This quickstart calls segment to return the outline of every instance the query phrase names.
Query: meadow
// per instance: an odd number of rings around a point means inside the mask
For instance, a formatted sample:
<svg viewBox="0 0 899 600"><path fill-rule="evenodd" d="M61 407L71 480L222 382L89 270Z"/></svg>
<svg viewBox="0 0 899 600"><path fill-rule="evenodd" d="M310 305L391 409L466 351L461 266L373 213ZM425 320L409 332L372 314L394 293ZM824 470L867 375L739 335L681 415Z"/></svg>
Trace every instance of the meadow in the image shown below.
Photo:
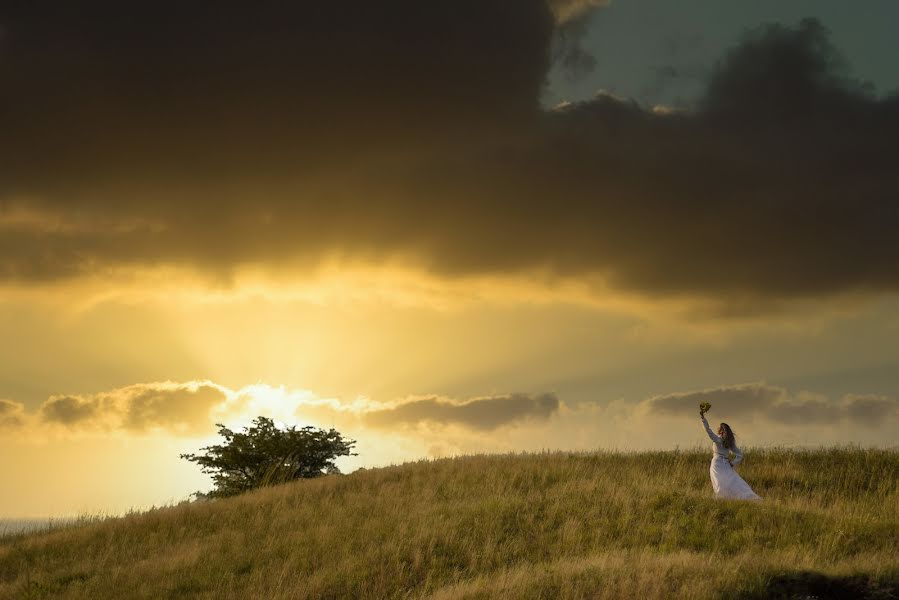
<svg viewBox="0 0 899 600"><path fill-rule="evenodd" d="M472 456L416 462L275 486L224 500L188 503L37 533L0 538L0 598L428 598L444 600L471 598L899 598L899 451L843 447L815 450L749 449L740 472L765 501L758 503L714 500L708 479L709 450L630 453L540 453Z"/></svg>

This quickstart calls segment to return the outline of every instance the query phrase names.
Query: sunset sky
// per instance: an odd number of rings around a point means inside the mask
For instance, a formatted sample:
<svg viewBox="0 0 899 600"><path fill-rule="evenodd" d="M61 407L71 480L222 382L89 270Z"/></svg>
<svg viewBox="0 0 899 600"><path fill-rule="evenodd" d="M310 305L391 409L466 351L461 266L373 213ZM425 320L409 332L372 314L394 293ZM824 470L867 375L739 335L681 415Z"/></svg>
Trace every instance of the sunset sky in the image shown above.
<svg viewBox="0 0 899 600"><path fill-rule="evenodd" d="M0 6L0 519L120 511L179 501L211 484L196 466L177 457L216 440L216 422L239 427L261 414L288 424L333 427L356 441L358 456L338 461L344 471L430 457L506 451L676 448L708 443L696 417L698 402L711 401L710 420L731 423L741 446L834 444L895 445L899 421L899 5L895 0L760 0L733 4L712 0L396 0L329 2L31 1Z"/></svg>

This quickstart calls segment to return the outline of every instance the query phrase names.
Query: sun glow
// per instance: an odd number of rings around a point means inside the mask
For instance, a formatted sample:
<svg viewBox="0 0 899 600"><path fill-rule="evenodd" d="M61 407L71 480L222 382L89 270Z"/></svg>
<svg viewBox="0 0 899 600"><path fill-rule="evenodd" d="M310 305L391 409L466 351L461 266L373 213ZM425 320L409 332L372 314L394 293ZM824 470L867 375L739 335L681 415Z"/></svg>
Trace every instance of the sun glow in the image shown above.
<svg viewBox="0 0 899 600"><path fill-rule="evenodd" d="M229 399L222 411L229 424L235 427L247 427L256 416L266 416L273 419L280 427L289 424L311 425L314 423L303 423L298 420L300 407L307 404L317 404L318 398L312 393L305 390L288 390L284 385L274 386L262 383L257 383L229 393Z"/></svg>

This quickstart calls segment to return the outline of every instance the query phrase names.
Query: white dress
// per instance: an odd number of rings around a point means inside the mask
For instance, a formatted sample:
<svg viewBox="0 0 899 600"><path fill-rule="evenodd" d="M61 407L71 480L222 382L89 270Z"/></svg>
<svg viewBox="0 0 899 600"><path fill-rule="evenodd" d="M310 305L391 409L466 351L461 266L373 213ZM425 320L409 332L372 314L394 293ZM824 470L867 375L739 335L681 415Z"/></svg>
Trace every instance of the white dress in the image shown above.
<svg viewBox="0 0 899 600"><path fill-rule="evenodd" d="M714 452L710 467L710 477L716 498L729 499L762 500L739 475L728 460L728 450L723 444L721 438L712 431L705 417L701 414L701 418L709 437L714 445ZM739 465L743 458L743 454L740 449L734 445L733 449L734 455L733 465Z"/></svg>

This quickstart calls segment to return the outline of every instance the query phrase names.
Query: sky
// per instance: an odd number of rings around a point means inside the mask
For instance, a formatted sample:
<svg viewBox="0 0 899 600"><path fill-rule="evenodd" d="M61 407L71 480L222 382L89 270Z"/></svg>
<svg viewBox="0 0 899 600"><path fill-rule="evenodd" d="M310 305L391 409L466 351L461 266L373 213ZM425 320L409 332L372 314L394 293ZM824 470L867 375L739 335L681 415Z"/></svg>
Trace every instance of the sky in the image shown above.
<svg viewBox="0 0 899 600"><path fill-rule="evenodd" d="M485 452L672 449L708 444L696 414L699 401L711 402L710 420L730 422L742 448L785 446L894 446L899 419L899 95L897 3L816 1L723 3L712 0L469 0L194 4L89 0L77 3L0 3L0 131L0 441L0 518L110 514L180 501L211 482L179 454L216 442L216 422L239 428L261 414L287 424L333 427L356 442L357 456L339 460L343 472L415 460Z"/></svg>

